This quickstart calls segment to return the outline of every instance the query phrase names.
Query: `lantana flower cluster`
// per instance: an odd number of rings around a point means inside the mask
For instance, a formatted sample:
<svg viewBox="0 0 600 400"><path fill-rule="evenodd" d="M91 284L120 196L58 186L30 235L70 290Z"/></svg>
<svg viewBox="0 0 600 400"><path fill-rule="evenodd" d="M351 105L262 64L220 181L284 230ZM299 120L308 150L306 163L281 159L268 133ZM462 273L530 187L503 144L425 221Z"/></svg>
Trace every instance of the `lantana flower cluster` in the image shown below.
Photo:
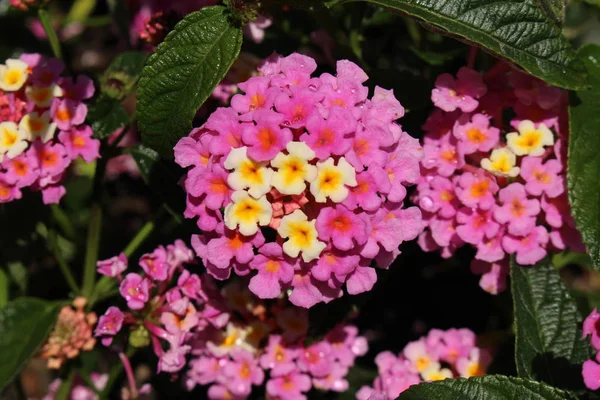
<svg viewBox="0 0 600 400"><path fill-rule="evenodd" d="M122 339L127 336L131 345L140 347L151 344L158 358L158 372L177 374L188 367L185 376L186 387L190 390L197 385L210 385L208 393L210 399L242 399L249 396L254 386L265 384L268 395L284 399L301 399L313 387L322 390L345 391L349 387L345 377L357 356L364 355L367 350L367 340L359 335L356 326L340 325L328 333L324 339L309 345L304 345L308 327L308 315L306 310L291 307L284 299L266 302L253 296L245 284L238 281L230 281L219 291L212 276L191 274L184 266L193 262L194 254L181 240L172 245L161 247L141 257L139 263L144 273L127 272L129 263L123 254L98 263L98 272L116 279L120 282L120 292L128 307L122 309L112 305L99 319L95 333L104 345L122 349Z"/></svg>
<svg viewBox="0 0 600 400"><path fill-rule="evenodd" d="M93 389L87 386L85 382L77 377L72 383L70 392L66 399L77 400L99 400L99 397ZM104 374L96 372L93 372L88 376L96 391L103 391L107 384L109 379L109 374ZM48 393L41 400L55 400L58 391L63 381L60 379L55 379L48 385Z"/></svg>
<svg viewBox="0 0 600 400"><path fill-rule="evenodd" d="M589 336L592 349L596 351L596 354L594 358L584 362L582 366L582 374L585 385L591 390L596 390L600 389L600 313L598 313L597 309L594 309L590 315L585 320L583 324L583 336L585 337Z"/></svg>
<svg viewBox="0 0 600 400"><path fill-rule="evenodd" d="M100 142L92 137L93 132L89 126L84 124L87 113L87 108L83 101L93 96L94 88L92 80L81 75L74 79L60 76L64 69L64 64L58 59L44 57L38 54L24 54L18 59L9 59L0 65L0 203L5 203L21 198L23 188L29 187L33 191L41 191L44 204L57 203L66 192L62 182L68 167L72 162L80 157L87 162L91 162L100 157L99 152Z"/></svg>
<svg viewBox="0 0 600 400"><path fill-rule="evenodd" d="M395 399L405 390L412 386L422 382L464 377L483 376L491 360L491 355L488 350L476 346L476 335L468 329L450 329L445 331L436 329L432 329L426 336L407 344L401 352L397 355L389 351L378 354L375 359L379 374L375 380L372 387L364 386L356 394L357 400L367 400L376 398L382 400Z"/></svg>
<svg viewBox="0 0 600 400"><path fill-rule="evenodd" d="M184 182L187 193L186 218L199 218L197 223L202 232L192 238L192 245L211 275L218 279L227 279L233 269L239 276L251 275L249 289L262 299L276 298L286 291L290 291L290 301L295 305L308 308L319 302L327 302L342 295L341 287L345 284L349 294L356 294L370 290L376 282L374 263L381 268L387 268L399 253L398 247L403 241L414 239L422 229L421 213L418 207L405 208L406 186L417 182L422 151L418 141L405 133L395 121L404 115L404 110L391 91L377 87L372 98L368 100L368 88L362 84L369 78L358 66L348 61L337 62L337 77L327 73L312 77L317 65L312 58L298 54L285 57L274 56L258 69L262 74L238 85L245 92L233 96L230 107L217 109L201 128L195 129L175 146L175 159L183 167L190 167Z"/></svg>
<svg viewBox="0 0 600 400"><path fill-rule="evenodd" d="M461 68L456 78L447 73L438 77L431 97L437 108L424 125L424 156L421 164L422 174L414 200L421 208L427 229L419 236L419 244L426 251L440 250L443 257L448 258L461 246L470 245L477 249L471 270L482 275L480 284L485 291L497 293L505 289L509 255L514 255L520 265L534 265L550 252L570 248L575 251L582 251L583 247L571 216L566 193L566 142L568 138L566 115L566 92L503 65L499 64L484 76L468 68ZM511 117L505 124L505 116Z"/></svg>

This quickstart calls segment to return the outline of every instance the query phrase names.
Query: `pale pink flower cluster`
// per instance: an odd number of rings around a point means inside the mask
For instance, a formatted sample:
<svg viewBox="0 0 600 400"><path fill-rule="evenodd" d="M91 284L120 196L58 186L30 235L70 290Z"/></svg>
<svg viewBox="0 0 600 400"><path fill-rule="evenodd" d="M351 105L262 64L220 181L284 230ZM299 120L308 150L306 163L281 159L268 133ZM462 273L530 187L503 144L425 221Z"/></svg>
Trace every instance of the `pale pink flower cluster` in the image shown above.
<svg viewBox="0 0 600 400"><path fill-rule="evenodd" d="M596 352L594 358L585 361L582 366L582 374L585 385L591 390L596 390L600 389L600 314L595 307L592 312L585 320L583 324L583 337L590 337L591 348Z"/></svg>
<svg viewBox="0 0 600 400"><path fill-rule="evenodd" d="M303 399L305 393L313 388L343 392L349 388L345 378L356 357L365 354L368 348L366 339L358 335L358 328L348 325L339 325L327 334L324 339L309 345L305 343L308 326L307 310L293 308L283 299L267 302L252 296L245 283L229 282L219 291L211 276L191 274L184 266L193 262L193 252L178 240L174 245L159 247L151 253L141 256L139 263L144 273L126 272L129 264L123 254L98 263L98 272L120 281L120 292L127 305L127 310L112 306L99 318L95 333L104 345L119 348L122 340L129 334L129 343L138 346L151 345L158 358L158 371L175 374L187 368L185 382L189 391L197 385L209 385L209 399L232 398L243 399L249 396L255 386L265 385L270 396L285 399Z"/></svg>
<svg viewBox="0 0 600 400"><path fill-rule="evenodd" d="M413 201L420 206L427 229L419 236L419 244L426 251L440 250L443 257L448 258L461 246L470 245L477 249L471 270L477 274L483 274L480 284L485 291L497 293L505 289L509 255L515 255L518 264L533 265L552 252L569 248L576 251L584 250L570 212L566 192L566 142L568 138L566 110L566 92L512 69L501 63L484 76L468 68L461 68L456 79L446 73L437 79L432 99L437 108L425 123L424 156L421 165L421 177ZM510 120L503 119L509 114Z"/></svg>
<svg viewBox="0 0 600 400"><path fill-rule="evenodd" d="M262 73L238 85L244 92L233 97L230 107L217 109L201 128L195 129L175 146L175 160L183 167L190 167L184 183L187 194L186 218L198 218L198 226L204 233L192 237L192 244L210 274L219 279L227 279L233 270L240 276L251 275L250 290L262 299L275 298L289 290L290 300L295 305L308 308L319 302L328 302L342 295L342 287L345 283L348 293L355 294L370 290L376 282L375 265L387 269L399 253L398 247L403 241L414 239L422 231L421 213L418 207L405 208L406 186L417 183L422 149L417 141L404 132L395 121L404 115L404 110L391 91L376 87L373 98L368 99L367 76L358 66L348 61L337 62L337 76L325 73L316 78L312 76L317 66L312 58L297 53L287 57L273 56L258 70Z"/></svg>
<svg viewBox="0 0 600 400"><path fill-rule="evenodd" d="M389 400L396 399L400 394L411 386L422 382L435 381L451 378L480 376L484 375L491 360L491 355L487 350L477 347L475 334L468 329L450 329L446 331L433 329L426 336L408 344L398 355L388 351L378 354L375 359L378 369L379 375L375 380L372 387L364 386L356 394L357 400L368 400L372 399Z"/></svg>
<svg viewBox="0 0 600 400"><path fill-rule="evenodd" d="M32 190L41 191L44 204L58 203L66 191L62 182L69 166L78 158L91 162L100 157L99 150L100 142L92 137L93 133L90 127L84 124L87 113L87 108L83 101L93 96L94 88L92 80L81 75L74 79L60 76L65 66L59 59L46 58L38 54L24 54L18 59L9 59L0 65L0 204L22 198L22 189L28 187Z"/></svg>
<svg viewBox="0 0 600 400"><path fill-rule="evenodd" d="M72 400L99 400L100 398L95 391L85 384L83 380L77 377L72 384L70 392L66 398ZM109 379L109 374L102 374L97 372L93 372L88 376L96 391L103 391L107 384ZM48 387L48 393L41 400L55 400L58 391L62 383L62 379L54 379Z"/></svg>

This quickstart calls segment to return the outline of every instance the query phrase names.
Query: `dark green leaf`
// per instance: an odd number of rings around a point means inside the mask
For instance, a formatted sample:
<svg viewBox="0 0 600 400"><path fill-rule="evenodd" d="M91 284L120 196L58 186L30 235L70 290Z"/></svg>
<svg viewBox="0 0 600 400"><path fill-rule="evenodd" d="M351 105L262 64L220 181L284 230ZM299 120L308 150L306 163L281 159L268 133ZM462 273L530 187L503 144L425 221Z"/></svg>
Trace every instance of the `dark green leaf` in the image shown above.
<svg viewBox="0 0 600 400"><path fill-rule="evenodd" d="M0 365L0 392L20 371L24 365L34 354L43 343L55 323L60 306L56 303L50 303L36 298L20 298L10 303L0 310L0 352L2 361Z"/></svg>
<svg viewBox="0 0 600 400"><path fill-rule="evenodd" d="M545 12L556 24L560 26L564 23L567 0L537 0L540 6Z"/></svg>
<svg viewBox="0 0 600 400"><path fill-rule="evenodd" d="M576 303L563 282L558 272L547 258L532 267L523 267L511 262L511 277L516 337L515 354L518 376L546 382L557 387L573 389L582 387L581 364L590 357L588 342L582 338L581 329L582 317L577 308Z"/></svg>
<svg viewBox="0 0 600 400"><path fill-rule="evenodd" d="M119 71L124 72L137 79L141 73L147 58L146 54L140 52L134 51L128 51L118 55L112 62L107 69L105 73L115 72Z"/></svg>
<svg viewBox="0 0 600 400"><path fill-rule="evenodd" d="M116 99L122 99L128 94L132 92L138 80L144 66L147 56L141 52L130 51L118 55L104 73L101 78L101 89L103 94Z"/></svg>
<svg viewBox="0 0 600 400"><path fill-rule="evenodd" d="M198 109L225 75L239 54L242 41L242 33L239 27L232 25L223 6L212 6L188 15L182 20L158 47L157 51L149 58L140 78L138 93L138 119L142 134L143 143L160 152L163 156L173 158L172 149L179 138L188 134L192 126L192 121Z"/></svg>
<svg viewBox="0 0 600 400"><path fill-rule="evenodd" d="M359 1L365 1L408 14L435 26L470 43L475 43L519 65L531 74L553 85L571 89L582 89L586 87L586 73L585 68L561 33L561 29L546 16L535 0L507 0L501 1L479 0L448 0L444 1L434 0L329 0L328 6Z"/></svg>
<svg viewBox="0 0 600 400"><path fill-rule="evenodd" d="M175 218L179 219L183 213L185 205L185 193L178 183L181 174L176 171L182 172L172 162L164 159L155 151L150 148L143 145L138 145L127 149L128 153L132 155L138 166L143 179L167 206L168 209Z"/></svg>
<svg viewBox="0 0 600 400"><path fill-rule="evenodd" d="M600 170L600 137L599 133L600 121L600 114L597 109L600 102L600 47L596 45L588 45L580 50L579 54L590 71L590 78L591 90L577 92L578 99L573 99L569 112L570 122L570 138L569 143L567 177L569 198L576 224L594 264L596 270L600 270L600 182L597 175Z"/></svg>
<svg viewBox="0 0 600 400"><path fill-rule="evenodd" d="M475 377L467 379L449 379L442 381L423 383L411 387L399 395L398 400L517 400L575 400L576 398L568 393L539 382L525 379L498 375L490 375L482 377Z"/></svg>
<svg viewBox="0 0 600 400"><path fill-rule="evenodd" d="M8 275L3 271L5 270L0 269L0 308L4 307L8 302L9 298L9 280Z"/></svg>
<svg viewBox="0 0 600 400"><path fill-rule="evenodd" d="M100 139L106 138L116 130L126 125L129 121L129 117L121 102L118 100L107 96L101 95L95 102L89 106L88 111L87 120L91 127L94 133L94 137Z"/></svg>

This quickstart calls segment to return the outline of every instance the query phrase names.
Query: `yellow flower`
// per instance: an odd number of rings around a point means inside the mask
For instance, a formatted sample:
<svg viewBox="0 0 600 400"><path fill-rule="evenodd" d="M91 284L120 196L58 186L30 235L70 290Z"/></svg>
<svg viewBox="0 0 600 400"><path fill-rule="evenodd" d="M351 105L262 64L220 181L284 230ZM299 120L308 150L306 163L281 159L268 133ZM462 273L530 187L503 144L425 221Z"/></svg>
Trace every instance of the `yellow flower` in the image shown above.
<svg viewBox="0 0 600 400"><path fill-rule="evenodd" d="M56 97L60 97L63 95L62 90L59 85L53 84L50 86L45 87L43 86L30 86L26 87L25 92L27 98L31 101L38 107L45 108L50 107L52 100Z"/></svg>
<svg viewBox="0 0 600 400"><path fill-rule="evenodd" d="M258 199L252 198L246 191L235 191L232 195L232 199L233 203L227 205L224 212L225 224L229 229L234 230L239 226L239 232L246 236L250 236L254 234L258 231L258 225L265 226L269 224L272 216L272 207L264 195Z"/></svg>
<svg viewBox="0 0 600 400"><path fill-rule="evenodd" d="M279 170L273 176L272 184L280 193L288 195L297 195L302 193L306 188L306 181L311 182L317 177L317 168L307 162L315 157L314 151L303 142L289 142L286 147L289 154L287 155L280 153L271 161L271 165Z"/></svg>
<svg viewBox="0 0 600 400"><path fill-rule="evenodd" d="M541 122L536 130L533 121L525 120L519 123L518 128L518 132L513 132L506 135L507 143L508 148L517 156L529 155L532 156L541 156L544 152L544 147L554 145L554 137L551 131Z"/></svg>
<svg viewBox="0 0 600 400"><path fill-rule="evenodd" d="M485 158L481 160L481 167L486 170L496 175L502 176L515 177L519 174L520 168L515 166L516 164L516 157L514 153L507 148L500 148L492 151L490 158Z"/></svg>
<svg viewBox="0 0 600 400"><path fill-rule="evenodd" d="M350 192L346 186L356 186L357 184L355 177L356 174L354 168L346 161L344 157L340 157L338 163L335 167L333 158L329 158L323 162L317 163L317 177L311 183L310 190L317 202L325 203L328 197L334 202L337 203L344 201Z"/></svg>
<svg viewBox="0 0 600 400"><path fill-rule="evenodd" d="M445 368L441 368L439 363L436 362L431 364L431 366L427 368L423 371L421 373L422 378L426 381L437 381L442 380L453 377L452 373L449 369Z"/></svg>
<svg viewBox="0 0 600 400"><path fill-rule="evenodd" d="M309 221L306 215L301 210L297 210L292 213L282 218L278 231L279 235L283 238L289 238L283 245L283 250L289 257L298 257L299 253L302 252L302 257L305 262L309 262L319 257L326 245L325 243L318 241L318 234L315 225L315 220Z"/></svg>
<svg viewBox="0 0 600 400"><path fill-rule="evenodd" d="M19 129L25 134L28 140L33 141L37 138L40 137L43 142L47 142L53 138L56 128L56 124L50 122L51 118L50 113L47 111L41 114L34 112L24 115L19 124Z"/></svg>
<svg viewBox="0 0 600 400"><path fill-rule="evenodd" d="M229 174L227 182L232 189L237 190L242 190L248 188L248 193L255 198L259 198L267 193L271 190L271 183L273 172L270 168L268 168L266 163L255 161L248 157L246 147L239 147L231 150L227 158L224 163L225 168L234 171Z"/></svg>
<svg viewBox="0 0 600 400"><path fill-rule="evenodd" d="M0 65L0 89L7 91L18 91L26 81L28 77L27 71L28 65L23 61L16 59L7 59L5 65Z"/></svg>
<svg viewBox="0 0 600 400"><path fill-rule="evenodd" d="M2 122L0 125L0 157L5 155L9 158L13 158L21 154L28 147L28 143L25 141L26 137L25 133L18 129L17 125L12 122Z"/></svg>

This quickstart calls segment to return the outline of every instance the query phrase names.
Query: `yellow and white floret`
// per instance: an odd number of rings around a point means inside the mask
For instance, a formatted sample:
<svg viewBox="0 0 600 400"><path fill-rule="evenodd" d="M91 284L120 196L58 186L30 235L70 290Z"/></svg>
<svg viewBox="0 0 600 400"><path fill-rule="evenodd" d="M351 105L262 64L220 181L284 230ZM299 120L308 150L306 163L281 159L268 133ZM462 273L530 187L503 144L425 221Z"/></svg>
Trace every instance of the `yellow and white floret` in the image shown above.
<svg viewBox="0 0 600 400"><path fill-rule="evenodd" d="M30 86L26 87L25 92L26 97L36 105L37 107L44 108L50 107L53 99L56 97L61 97L63 94L62 89L57 84L53 84L47 87L43 86Z"/></svg>
<svg viewBox="0 0 600 400"><path fill-rule="evenodd" d="M454 377L451 370L446 368L441 368L440 363L434 362L427 368L423 371L421 373L422 378L426 381L437 381L446 379Z"/></svg>
<svg viewBox="0 0 600 400"><path fill-rule="evenodd" d="M5 64L0 65L0 89L7 91L18 91L24 84L27 81L28 75L27 71L29 67L25 62L17 59L8 59Z"/></svg>
<svg viewBox="0 0 600 400"><path fill-rule="evenodd" d="M271 162L271 166L278 169L273 175L272 184L280 193L287 195L300 195L306 188L306 182L313 182L317 175L317 168L308 162L316 157L313 150L304 142L289 142L286 147L288 154L279 153Z"/></svg>
<svg viewBox="0 0 600 400"><path fill-rule="evenodd" d="M248 157L247 152L247 147L241 147L232 149L224 163L225 168L234 171L229 174L227 182L232 189L237 190L241 190L248 189L248 193L253 197L258 198L268 193L271 189L271 182L274 171L267 167L267 163L255 161Z"/></svg>
<svg viewBox="0 0 600 400"><path fill-rule="evenodd" d="M336 166L332 157L322 162L317 163L317 177L311 183L310 190L317 202L323 203L329 198L336 203L344 201L349 194L349 190L347 186L353 187L357 185L356 178L356 173L353 167L346 161L344 157L341 157Z"/></svg>
<svg viewBox="0 0 600 400"><path fill-rule="evenodd" d="M13 158L21 154L28 147L28 143L26 141L26 134L20 130L14 122L2 122L0 125L0 158L6 157Z"/></svg>
<svg viewBox="0 0 600 400"><path fill-rule="evenodd" d="M239 227L239 232L246 236L250 236L254 234L259 230L258 226L264 226L268 225L272 217L272 207L264 195L257 199L252 197L245 191L236 191L231 195L232 203L226 206L224 213L225 224L230 230L234 230Z"/></svg>
<svg viewBox="0 0 600 400"><path fill-rule="evenodd" d="M509 148L499 148L493 150L489 158L485 158L481 160L481 167L486 170L498 176L515 177L519 174L520 168L516 166L516 156Z"/></svg>
<svg viewBox="0 0 600 400"><path fill-rule="evenodd" d="M507 144L508 148L517 156L522 156L526 155L533 156L541 156L545 150L545 146L550 146L554 144L554 137L551 131L541 122L536 129L533 122L529 120L524 120L519 123L518 128L518 132L514 132L506 134Z"/></svg>
<svg viewBox="0 0 600 400"><path fill-rule="evenodd" d="M50 113L47 111L40 115L38 112L32 112L23 116L19 124L19 130L23 132L26 136L27 140L33 141L39 137L45 144L47 142L53 138L56 130L56 123L51 122L51 118Z"/></svg>
<svg viewBox="0 0 600 400"><path fill-rule="evenodd" d="M294 212L283 217L277 231L280 236L288 239L283 245L283 249L284 253L291 257L298 257L299 253L302 252L302 258L306 263L318 258L323 250L326 246L326 244L318 240L318 233L315 226L315 220L309 221L307 216L300 210L295 210Z"/></svg>

